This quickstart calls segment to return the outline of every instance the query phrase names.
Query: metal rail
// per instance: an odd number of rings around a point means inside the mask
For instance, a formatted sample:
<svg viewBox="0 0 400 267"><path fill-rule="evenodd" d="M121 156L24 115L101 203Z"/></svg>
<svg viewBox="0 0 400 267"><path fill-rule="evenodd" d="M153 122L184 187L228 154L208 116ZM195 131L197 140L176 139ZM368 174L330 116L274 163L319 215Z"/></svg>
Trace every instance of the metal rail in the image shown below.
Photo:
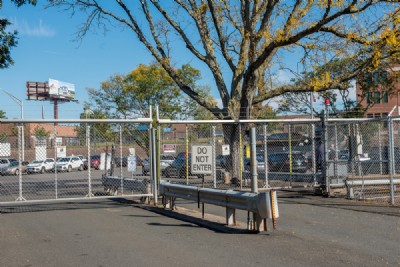
<svg viewBox="0 0 400 267"><path fill-rule="evenodd" d="M276 220L279 216L276 192L271 189L267 189L265 192L259 193L253 193L228 190L222 190L207 188L198 188L200 187L173 184L166 182L161 182L159 189L160 195L164 196L163 201L164 207L173 209L176 206L174 202L176 198L180 198L197 201L200 207L200 203L205 203L225 207L226 209L226 222L228 225L232 225L236 224L235 213L235 209L245 210L254 214L254 220L252 225L248 225L248 230L253 230L260 231L261 227L266 232L266 219L268 218L272 219L274 230L276 227Z"/></svg>

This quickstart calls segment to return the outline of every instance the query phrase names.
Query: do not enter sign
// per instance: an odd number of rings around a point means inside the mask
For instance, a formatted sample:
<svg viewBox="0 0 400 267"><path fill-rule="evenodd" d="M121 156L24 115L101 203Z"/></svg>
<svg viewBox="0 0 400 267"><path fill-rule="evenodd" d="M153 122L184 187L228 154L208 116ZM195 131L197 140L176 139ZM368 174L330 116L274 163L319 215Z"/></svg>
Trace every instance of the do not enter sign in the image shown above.
<svg viewBox="0 0 400 267"><path fill-rule="evenodd" d="M212 146L202 145L193 145L192 148L191 170L192 174L212 174Z"/></svg>

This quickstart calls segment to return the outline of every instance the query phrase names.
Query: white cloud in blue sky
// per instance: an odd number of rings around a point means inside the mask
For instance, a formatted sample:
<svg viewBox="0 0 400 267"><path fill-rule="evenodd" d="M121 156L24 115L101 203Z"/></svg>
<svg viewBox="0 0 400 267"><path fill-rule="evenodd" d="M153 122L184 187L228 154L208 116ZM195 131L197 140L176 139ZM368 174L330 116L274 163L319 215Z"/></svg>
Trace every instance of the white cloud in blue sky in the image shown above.
<svg viewBox="0 0 400 267"><path fill-rule="evenodd" d="M37 22L33 23L31 23L25 20L18 20L17 18L13 18L11 19L12 27L13 29L17 30L20 35L23 35L37 37L53 37L55 34L55 30L53 29L49 26L44 24L42 20L38 20Z"/></svg>

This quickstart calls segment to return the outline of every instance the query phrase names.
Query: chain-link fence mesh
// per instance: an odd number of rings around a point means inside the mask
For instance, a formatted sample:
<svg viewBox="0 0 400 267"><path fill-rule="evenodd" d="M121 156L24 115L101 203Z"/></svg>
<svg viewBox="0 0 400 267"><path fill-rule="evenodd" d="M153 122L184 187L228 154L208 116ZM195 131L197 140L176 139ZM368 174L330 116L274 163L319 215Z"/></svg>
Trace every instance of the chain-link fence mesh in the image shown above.
<svg viewBox="0 0 400 267"><path fill-rule="evenodd" d="M307 187L311 189L319 187L331 194L366 200L373 200L394 204L399 202L398 178L396 173L400 171L397 163L400 159L399 138L399 122L395 121L392 127L389 119L371 120L338 120L330 119L324 122L306 121L299 122L289 121L280 121L263 123L203 124L199 123L173 124L160 124L158 129L160 150L161 178L173 182L207 187L241 189L245 190L251 187L250 139L249 128L256 127L256 151L258 184L259 188L266 187L283 188L292 187ZM211 152L211 171L201 175L192 173L192 150L198 146L207 147Z"/></svg>
<svg viewBox="0 0 400 267"><path fill-rule="evenodd" d="M399 132L389 118L377 120L359 121L329 123L326 128L326 140L323 146L327 146L325 157L327 161L326 168L326 182L331 191L336 190L352 198L375 201L394 204L399 203L398 192L396 197L396 182L396 174L400 169L397 165L396 152L400 147L395 143Z"/></svg>
<svg viewBox="0 0 400 267"><path fill-rule="evenodd" d="M251 127L256 127L256 146L258 181L258 187L280 187L313 185L316 181L315 167L312 162L315 155L313 148L315 138L312 138L312 130L314 126L310 124L288 124L276 122L278 123L250 124L241 123L229 124L186 124L164 125L160 126L161 177L177 183L195 184L206 187L227 188L249 188L251 176L250 165L250 142L249 131ZM193 145L209 148L211 159L211 169L206 175L192 174L191 166ZM167 155L175 160L170 164L162 159Z"/></svg>
<svg viewBox="0 0 400 267"><path fill-rule="evenodd" d="M173 124L161 121L157 126L156 145L151 146L149 123L104 121L98 122L78 121L74 123L17 123L0 123L0 203L21 200L35 200L77 198L100 196L122 196L126 195L149 196L153 193L154 177L172 182L213 188L243 190L250 190L252 175L250 156L251 148L250 129L255 128L255 139L253 143L256 155L257 188L269 187L280 188L306 187L312 190L317 187L329 193L357 199L378 201L383 203L398 204L400 200L399 184L400 180L400 119L387 118L377 119L332 119L324 120L282 120L246 123L225 123L177 122ZM153 154L152 147L159 152ZM153 168L152 161L159 168Z"/></svg>
<svg viewBox="0 0 400 267"><path fill-rule="evenodd" d="M0 171L2 176L0 183L0 202L6 202L18 200L37 200L75 198L115 195L119 196L128 195L151 195L152 191L150 177L142 175L145 161L149 156L149 125L137 123L112 123L105 121L93 123L64 123L56 125L52 123L43 123L1 124L0 141Z"/></svg>

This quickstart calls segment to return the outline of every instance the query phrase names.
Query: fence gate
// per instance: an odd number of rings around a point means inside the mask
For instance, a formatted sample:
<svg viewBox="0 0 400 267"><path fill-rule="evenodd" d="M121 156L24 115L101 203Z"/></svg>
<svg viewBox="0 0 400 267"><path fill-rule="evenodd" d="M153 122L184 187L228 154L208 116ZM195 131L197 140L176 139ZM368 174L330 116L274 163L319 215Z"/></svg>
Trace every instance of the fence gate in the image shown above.
<svg viewBox="0 0 400 267"><path fill-rule="evenodd" d="M105 120L87 119L85 120L42 120L38 121L28 120L0 120L0 203L11 203L49 200L94 198L99 197L144 196L151 196L154 189L151 171L143 171L149 163L151 119L121 120Z"/></svg>
<svg viewBox="0 0 400 267"><path fill-rule="evenodd" d="M231 120L215 121L176 121L158 119L159 160L160 164L159 176L173 183L194 185L198 186L224 189L249 190L251 186L250 157L250 145L249 128L256 128L256 145L258 184L259 188L272 187L276 188L297 187L307 187L312 188L321 178L321 172L317 173L315 162L315 125L320 120L251 120L235 121ZM203 172L197 172L197 170L202 168Z"/></svg>

